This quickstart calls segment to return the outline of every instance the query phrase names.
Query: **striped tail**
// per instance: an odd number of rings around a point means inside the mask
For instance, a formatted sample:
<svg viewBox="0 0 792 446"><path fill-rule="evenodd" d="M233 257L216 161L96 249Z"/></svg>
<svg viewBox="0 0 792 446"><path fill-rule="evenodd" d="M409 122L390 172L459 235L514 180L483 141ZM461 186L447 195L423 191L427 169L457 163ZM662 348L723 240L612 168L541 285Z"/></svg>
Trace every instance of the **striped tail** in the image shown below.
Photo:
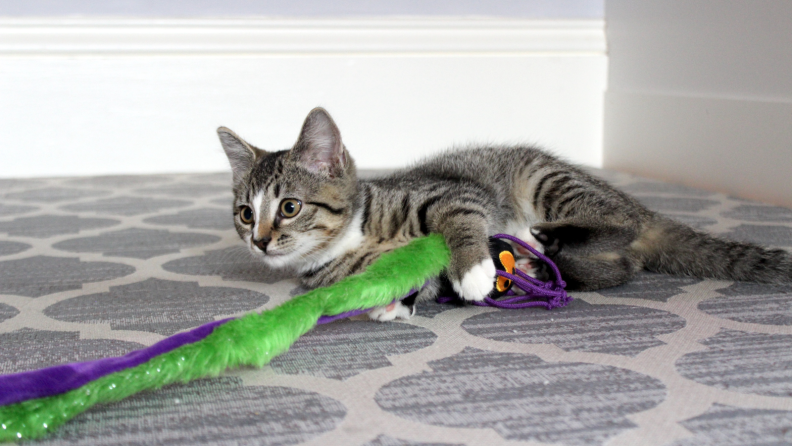
<svg viewBox="0 0 792 446"><path fill-rule="evenodd" d="M792 255L785 250L768 248L754 244L723 239L679 223L664 217L657 216L634 245L641 254L644 266L648 270L668 274L694 276L704 278L777 284L784 283L792 283Z"/></svg>

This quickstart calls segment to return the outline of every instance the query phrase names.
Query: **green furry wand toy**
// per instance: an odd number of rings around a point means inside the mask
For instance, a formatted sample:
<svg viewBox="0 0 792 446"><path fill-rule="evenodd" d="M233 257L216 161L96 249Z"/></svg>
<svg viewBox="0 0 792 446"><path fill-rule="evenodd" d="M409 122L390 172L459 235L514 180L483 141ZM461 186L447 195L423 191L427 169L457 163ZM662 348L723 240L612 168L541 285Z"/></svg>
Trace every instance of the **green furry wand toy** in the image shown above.
<svg viewBox="0 0 792 446"><path fill-rule="evenodd" d="M439 276L449 263L450 252L441 234L434 234L414 240L405 246L384 254L361 274L350 276L335 284L314 290L294 298L273 309L236 318L212 322L165 339L149 347L118 357L55 366L43 369L0 376L0 442L41 437L96 404L119 401L143 390L160 388L165 385L218 375L227 369L248 366L262 367L276 356L283 353L301 336L317 324L364 312L373 307L383 306L413 293L431 279ZM537 255L556 271L556 281L545 283L531 279L518 271L498 271L498 275L518 284L530 279L534 294L510 298L537 297L548 301L533 301L520 306L543 306L548 309L565 305L569 301L555 265L543 256Z"/></svg>

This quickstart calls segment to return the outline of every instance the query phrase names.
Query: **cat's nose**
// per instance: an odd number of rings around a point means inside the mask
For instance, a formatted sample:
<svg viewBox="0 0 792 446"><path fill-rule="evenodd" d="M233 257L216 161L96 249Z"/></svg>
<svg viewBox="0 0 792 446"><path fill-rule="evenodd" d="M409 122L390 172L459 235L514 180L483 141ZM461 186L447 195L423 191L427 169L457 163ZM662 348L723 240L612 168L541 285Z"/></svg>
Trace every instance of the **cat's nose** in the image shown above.
<svg viewBox="0 0 792 446"><path fill-rule="evenodd" d="M269 237L264 237L260 239L254 239L253 241L254 245L258 247L260 249L265 253L266 253L268 244L271 240L272 238L268 236Z"/></svg>

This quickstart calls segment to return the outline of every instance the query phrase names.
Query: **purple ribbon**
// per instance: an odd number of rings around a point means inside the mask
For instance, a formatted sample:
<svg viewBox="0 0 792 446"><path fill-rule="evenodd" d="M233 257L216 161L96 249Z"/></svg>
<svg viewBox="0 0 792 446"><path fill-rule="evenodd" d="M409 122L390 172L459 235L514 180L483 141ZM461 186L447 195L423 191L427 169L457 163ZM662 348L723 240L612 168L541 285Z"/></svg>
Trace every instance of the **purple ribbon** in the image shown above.
<svg viewBox="0 0 792 446"><path fill-rule="evenodd" d="M320 325L330 323L340 319L356 316L367 313L373 309L370 308L368 309L363 309L353 310L343 313L337 315L327 316L322 316L317 320L317 325Z"/></svg>
<svg viewBox="0 0 792 446"><path fill-rule="evenodd" d="M27 400L59 394L78 388L89 382L115 372L140 365L159 355L169 352L181 346L199 341L205 338L217 327L233 319L230 318L205 324L186 332L177 334L160 341L149 347L131 352L123 356L59 365L41 369L0 376L0 406L11 404Z"/></svg>
<svg viewBox="0 0 792 446"><path fill-rule="evenodd" d="M158 356L185 345L200 341L212 333L215 328L236 318L229 318L202 325L186 332L176 334L145 348L131 352L123 356L59 365L41 369L0 376L0 407L28 400L60 394L76 389L92 381L113 373L140 365ZM359 309L336 315L320 317L316 324L325 324L341 319L366 313L372 309ZM412 290L406 297L413 294L417 291Z"/></svg>

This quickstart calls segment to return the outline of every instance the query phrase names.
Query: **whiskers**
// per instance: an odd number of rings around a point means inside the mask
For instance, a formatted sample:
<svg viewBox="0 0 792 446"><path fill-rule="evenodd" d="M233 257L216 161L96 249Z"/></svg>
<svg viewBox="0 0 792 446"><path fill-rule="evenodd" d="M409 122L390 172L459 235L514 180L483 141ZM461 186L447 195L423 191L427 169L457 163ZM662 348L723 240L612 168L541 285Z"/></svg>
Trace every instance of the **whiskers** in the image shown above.
<svg viewBox="0 0 792 446"><path fill-rule="evenodd" d="M305 251L299 250L295 250L297 260L301 263L305 263L312 262L322 252L329 247L334 238L334 237L322 235L323 236L314 236L309 239L313 242L313 246ZM296 239L293 243L297 243Z"/></svg>
<svg viewBox="0 0 792 446"><path fill-rule="evenodd" d="M252 260L260 260L243 245L235 245L235 246L224 249L217 254L216 261L219 263L225 264L232 263L248 263Z"/></svg>

